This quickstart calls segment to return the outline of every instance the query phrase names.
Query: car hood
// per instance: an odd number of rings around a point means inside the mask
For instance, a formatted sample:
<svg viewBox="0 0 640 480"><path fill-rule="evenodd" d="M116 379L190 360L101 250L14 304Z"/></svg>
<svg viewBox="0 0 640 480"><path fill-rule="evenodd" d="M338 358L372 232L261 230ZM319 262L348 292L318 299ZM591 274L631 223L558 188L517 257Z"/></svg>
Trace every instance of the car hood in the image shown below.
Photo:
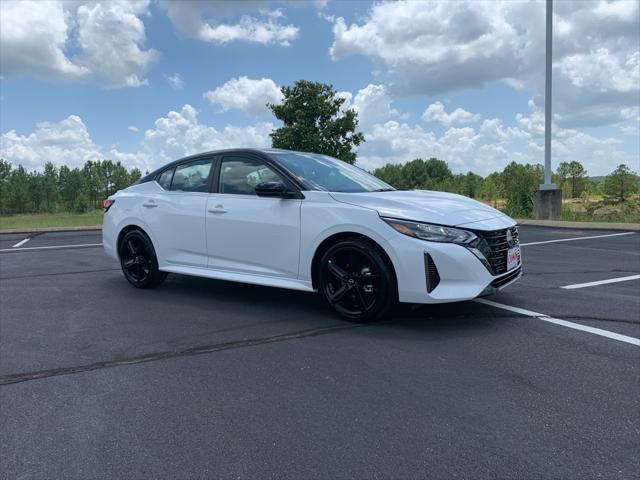
<svg viewBox="0 0 640 480"><path fill-rule="evenodd" d="M337 201L376 210L382 216L452 226L458 226L477 223L474 228L484 229L505 228L516 223L501 212L485 204L460 195L449 193L423 190L403 191L398 191L362 193L331 193L332 197Z"/></svg>

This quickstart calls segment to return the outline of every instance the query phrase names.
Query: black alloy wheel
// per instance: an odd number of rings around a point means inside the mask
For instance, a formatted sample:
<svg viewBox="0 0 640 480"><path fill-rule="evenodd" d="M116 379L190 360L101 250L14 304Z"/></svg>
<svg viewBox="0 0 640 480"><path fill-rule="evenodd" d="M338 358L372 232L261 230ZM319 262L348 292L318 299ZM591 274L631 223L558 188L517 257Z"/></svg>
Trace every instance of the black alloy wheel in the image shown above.
<svg viewBox="0 0 640 480"><path fill-rule="evenodd" d="M138 288L153 288L161 284L165 279L168 273L159 271L155 251L151 242L147 236L140 230L132 230L124 235L120 242L119 249L119 255L122 269L126 279L134 286Z"/></svg>
<svg viewBox="0 0 640 480"><path fill-rule="evenodd" d="M318 285L320 294L325 302L339 315L346 320L357 322L371 322L381 319L391 310L397 298L395 279L391 266L377 245L364 239L355 238L340 241L328 249L321 259Z"/></svg>

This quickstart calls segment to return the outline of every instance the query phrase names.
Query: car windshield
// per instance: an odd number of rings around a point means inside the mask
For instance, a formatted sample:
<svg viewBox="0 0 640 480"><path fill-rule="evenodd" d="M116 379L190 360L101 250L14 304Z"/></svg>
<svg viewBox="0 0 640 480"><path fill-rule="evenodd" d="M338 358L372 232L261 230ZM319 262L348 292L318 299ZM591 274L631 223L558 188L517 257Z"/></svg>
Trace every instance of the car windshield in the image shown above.
<svg viewBox="0 0 640 480"><path fill-rule="evenodd" d="M394 190L394 188L372 175L359 168L337 159L323 155L307 153L288 153L279 152L270 154L272 156L303 183L307 189L349 193L387 191Z"/></svg>

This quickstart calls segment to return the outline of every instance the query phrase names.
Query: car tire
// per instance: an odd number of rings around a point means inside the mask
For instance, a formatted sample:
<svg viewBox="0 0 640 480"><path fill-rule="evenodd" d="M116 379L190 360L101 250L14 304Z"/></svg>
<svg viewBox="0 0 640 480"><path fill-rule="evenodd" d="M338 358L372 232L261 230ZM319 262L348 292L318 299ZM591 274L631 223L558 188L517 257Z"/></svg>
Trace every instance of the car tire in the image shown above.
<svg viewBox="0 0 640 480"><path fill-rule="evenodd" d="M392 265L380 247L372 241L361 238L351 238L338 241L323 254L319 262L318 290L323 301L344 320L361 323L367 323L381 320L391 311L397 300L397 283Z"/></svg>
<svg viewBox="0 0 640 480"><path fill-rule="evenodd" d="M120 241L118 250L123 274L130 284L137 288L147 289L159 286L166 278L168 273L159 270L155 250L151 241L145 233L138 229L127 232Z"/></svg>

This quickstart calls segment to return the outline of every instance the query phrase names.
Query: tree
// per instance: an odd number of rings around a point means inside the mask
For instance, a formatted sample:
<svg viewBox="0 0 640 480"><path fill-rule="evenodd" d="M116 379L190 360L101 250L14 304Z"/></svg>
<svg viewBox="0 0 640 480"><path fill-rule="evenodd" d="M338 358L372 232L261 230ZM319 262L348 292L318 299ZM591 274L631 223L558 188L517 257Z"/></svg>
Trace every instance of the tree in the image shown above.
<svg viewBox="0 0 640 480"><path fill-rule="evenodd" d="M503 171L500 175L500 182L503 188L503 194L506 200L506 210L509 215L519 217L526 217L531 215L533 211L533 194L537 189L543 178L543 169L541 165L519 164L515 162L511 162Z"/></svg>
<svg viewBox="0 0 640 480"><path fill-rule="evenodd" d="M445 181L446 179L450 179L453 175L446 162L442 160L432 157L427 160L424 164L424 168L433 188Z"/></svg>
<svg viewBox="0 0 640 480"><path fill-rule="evenodd" d="M9 174L9 195L8 208L11 213L26 213L29 208L29 176L25 169L20 164L18 167L11 170Z"/></svg>
<svg viewBox="0 0 640 480"><path fill-rule="evenodd" d="M409 187L408 183L404 177L402 165L398 164L387 164L382 167L377 169L373 173L374 175L392 186L397 189L408 189Z"/></svg>
<svg viewBox="0 0 640 480"><path fill-rule="evenodd" d="M284 98L281 104L267 104L276 117L285 124L271 133L272 147L326 154L352 164L356 162L356 153L352 150L364 141L364 135L356 130L358 123L356 112L352 109L340 112L345 99L338 96L332 85L300 80L291 87L287 86L280 87Z"/></svg>
<svg viewBox="0 0 640 480"><path fill-rule="evenodd" d="M471 198L475 198L479 196L480 192L483 182L483 178L480 176L471 172L469 172L462 177L461 188L461 194Z"/></svg>
<svg viewBox="0 0 640 480"><path fill-rule="evenodd" d="M43 184L44 210L49 213L54 212L58 201L58 173L56 168L51 162L47 162L44 167L43 180Z"/></svg>
<svg viewBox="0 0 640 480"><path fill-rule="evenodd" d="M495 208L496 206L496 201L499 195L501 188L500 179L500 175L498 172L494 172L489 175L483 180L482 185L480 189L480 197L483 199L492 203Z"/></svg>
<svg viewBox="0 0 640 480"><path fill-rule="evenodd" d="M563 185L568 184L570 188L570 197L575 198L579 197L586 187L586 180L587 172L579 162L575 161L569 162L561 162L558 167L557 174L560 180Z"/></svg>
<svg viewBox="0 0 640 480"><path fill-rule="evenodd" d="M6 214L10 213L10 209L9 205L10 199L10 181L9 179L12 167L11 168L11 164L3 159L0 159L0 214Z"/></svg>
<svg viewBox="0 0 640 480"><path fill-rule="evenodd" d="M606 199L616 201L623 204L629 195L638 191L638 184L639 180L637 174L631 170L628 166L621 164L610 174L605 179L603 187L603 192Z"/></svg>

